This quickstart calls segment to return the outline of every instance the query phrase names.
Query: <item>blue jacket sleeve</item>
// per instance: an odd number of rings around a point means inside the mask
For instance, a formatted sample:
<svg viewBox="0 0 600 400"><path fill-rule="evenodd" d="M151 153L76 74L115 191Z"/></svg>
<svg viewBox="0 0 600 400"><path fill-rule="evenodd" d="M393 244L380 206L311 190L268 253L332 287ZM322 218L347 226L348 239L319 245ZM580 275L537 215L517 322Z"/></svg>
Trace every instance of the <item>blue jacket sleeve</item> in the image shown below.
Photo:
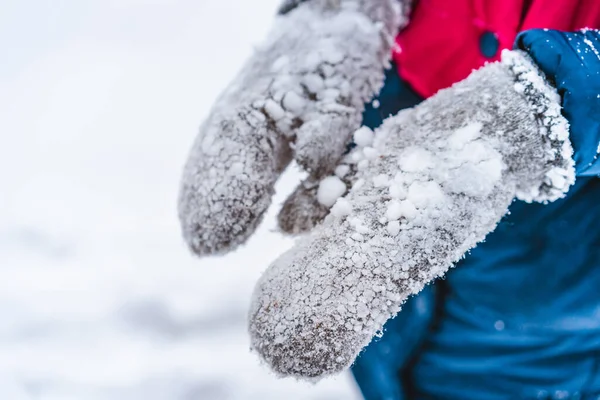
<svg viewBox="0 0 600 400"><path fill-rule="evenodd" d="M352 367L352 373L366 400L404 400L409 398L401 376L407 365L418 350L433 320L435 308L435 285L428 285L423 291L407 300L400 313L385 324L383 337L372 341L359 356Z"/></svg>
<svg viewBox="0 0 600 400"><path fill-rule="evenodd" d="M545 74L547 78L556 88L562 99L563 114L570 123L570 137L574 150L574 157L577 175L582 176L600 175L600 32L595 30L586 30L570 33L551 30L534 29L523 32L516 39L515 47L527 52Z"/></svg>

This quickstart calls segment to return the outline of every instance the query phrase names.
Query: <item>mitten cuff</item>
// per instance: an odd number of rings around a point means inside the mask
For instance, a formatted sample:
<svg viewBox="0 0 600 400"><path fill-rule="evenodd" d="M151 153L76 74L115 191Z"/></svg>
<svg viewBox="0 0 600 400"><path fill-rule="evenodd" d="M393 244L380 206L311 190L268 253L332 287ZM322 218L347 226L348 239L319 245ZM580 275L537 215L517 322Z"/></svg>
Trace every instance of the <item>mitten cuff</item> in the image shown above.
<svg viewBox="0 0 600 400"><path fill-rule="evenodd" d="M515 77L514 89L525 97L528 101L535 113L535 118L539 126L541 144L547 151L545 171L542 182L533 186L525 186L519 187L516 195L518 199L528 202L551 202L563 197L575 180L575 163L573 157L573 150L569 137L569 124L561 112L560 97L556 90L547 81L539 69L525 52L505 50L502 54L502 63Z"/></svg>

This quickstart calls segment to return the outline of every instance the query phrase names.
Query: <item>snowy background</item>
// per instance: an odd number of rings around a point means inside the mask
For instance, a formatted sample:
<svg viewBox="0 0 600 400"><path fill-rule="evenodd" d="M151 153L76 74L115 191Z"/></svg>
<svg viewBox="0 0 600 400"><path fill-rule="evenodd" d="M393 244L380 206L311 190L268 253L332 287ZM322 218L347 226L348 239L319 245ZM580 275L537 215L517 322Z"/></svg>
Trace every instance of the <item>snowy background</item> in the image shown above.
<svg viewBox="0 0 600 400"><path fill-rule="evenodd" d="M10 0L0 2L0 266L0 399L120 400L323 399L358 399L349 374L312 385L274 378L249 350L245 319L251 290L261 271L292 242L274 232L274 208L258 233L244 249L224 258L201 260L192 257L182 243L176 218L176 195L181 168L198 127L211 104L267 31L278 0ZM295 186L298 176L291 172L279 183L276 204Z"/></svg>

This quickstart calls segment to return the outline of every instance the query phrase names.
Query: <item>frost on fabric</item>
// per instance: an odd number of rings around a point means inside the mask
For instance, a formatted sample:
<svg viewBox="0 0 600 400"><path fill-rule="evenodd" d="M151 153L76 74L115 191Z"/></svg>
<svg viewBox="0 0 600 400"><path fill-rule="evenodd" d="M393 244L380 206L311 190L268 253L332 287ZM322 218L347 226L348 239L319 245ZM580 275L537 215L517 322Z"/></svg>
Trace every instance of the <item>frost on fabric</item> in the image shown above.
<svg viewBox="0 0 600 400"><path fill-rule="evenodd" d="M528 85L534 78L528 75L525 83L521 74L505 64L493 63L475 72L469 78L439 93L413 109L405 110L387 120L375 133L372 143L365 141L366 147L357 146L341 163L356 169L351 191L334 204L332 212L311 234L300 239L295 246L272 264L256 286L250 312L250 331L253 348L278 374L306 378L316 378L339 372L350 366L363 347L382 330L384 323L398 312L407 297L418 292L432 280L443 275L450 267L494 229L519 191L546 184L548 172L568 161L559 159L566 139L551 130L557 121L539 112L542 103L551 111L557 100L548 86ZM528 65L522 55L510 52L514 65ZM366 149L376 150L378 157L369 158ZM526 86L525 92L516 88L517 83Z"/></svg>
<svg viewBox="0 0 600 400"><path fill-rule="evenodd" d="M530 187L521 184L517 193L517 198L527 202L544 202L553 201L563 197L575 180L575 163L573 157L573 150L569 137L569 123L562 115L560 97L556 90L548 84L528 56L523 53L505 50L502 55L502 62L518 78L514 88L528 98L536 114L540 116L538 122L541 127L542 140L549 143L549 155L552 159L552 167L547 170L545 178L541 184L536 183Z"/></svg>
<svg viewBox="0 0 600 400"><path fill-rule="evenodd" d="M184 170L179 197L179 215L184 237L192 250L201 255L227 252L242 243L253 233L269 204L276 179L293 157L316 179L333 172L351 134L359 127L364 104L380 90L384 77L384 68L389 66L390 48L404 17L401 3L396 0L311 0L303 2L289 2L291 7L285 15L279 15L266 41L247 62L238 76L219 98L194 143ZM294 201L285 208L279 222L291 231L311 222L310 211L327 212L314 199L315 185L310 183L294 192Z"/></svg>

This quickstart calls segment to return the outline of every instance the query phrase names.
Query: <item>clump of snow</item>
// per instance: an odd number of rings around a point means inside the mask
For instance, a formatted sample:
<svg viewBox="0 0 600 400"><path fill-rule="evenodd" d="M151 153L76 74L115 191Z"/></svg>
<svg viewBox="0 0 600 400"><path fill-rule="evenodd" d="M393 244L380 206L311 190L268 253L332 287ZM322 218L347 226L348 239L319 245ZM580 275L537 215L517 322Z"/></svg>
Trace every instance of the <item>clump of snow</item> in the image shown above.
<svg viewBox="0 0 600 400"><path fill-rule="evenodd" d="M322 92L325 87L325 84L323 80L320 75L314 74L307 74L302 78L302 83L312 95Z"/></svg>
<svg viewBox="0 0 600 400"><path fill-rule="evenodd" d="M363 171L367 170L370 164L369 160L367 159L363 159L357 163L357 168L359 171Z"/></svg>
<svg viewBox="0 0 600 400"><path fill-rule="evenodd" d="M390 236L394 237L398 235L400 231L400 222L398 221L389 221L387 225L387 231Z"/></svg>
<svg viewBox="0 0 600 400"><path fill-rule="evenodd" d="M340 178L344 178L350 171L350 166L348 165L343 164L335 168L334 174Z"/></svg>
<svg viewBox="0 0 600 400"><path fill-rule="evenodd" d="M370 146L373 142L374 138L374 133L369 127L363 126L357 130L354 134L353 138L356 145L362 147L366 147Z"/></svg>
<svg viewBox="0 0 600 400"><path fill-rule="evenodd" d="M364 186L366 182L365 179L361 178L359 178L354 182L352 186L352 190L359 190Z"/></svg>
<svg viewBox="0 0 600 400"><path fill-rule="evenodd" d="M479 138L483 125L479 122L473 122L463 127L455 130L453 134L448 138L447 144L450 148L455 149L463 149L466 144L470 143Z"/></svg>
<svg viewBox="0 0 600 400"><path fill-rule="evenodd" d="M476 139L472 141L464 141L472 137L476 138L476 136L462 136L461 142L455 140L455 147L456 151L451 158L454 165L448 169L446 183L449 189L454 193L464 193L474 197L479 196L488 196L501 178L505 166L502 159L502 155L489 143L485 141ZM464 160L470 161L465 163Z"/></svg>
<svg viewBox="0 0 600 400"><path fill-rule="evenodd" d="M389 187L389 193L392 198L402 200L406 198L407 194L403 187L399 184L394 182Z"/></svg>
<svg viewBox="0 0 600 400"><path fill-rule="evenodd" d="M336 176L331 176L322 180L320 183L317 194L317 199L319 203L327 207L333 206L340 197L344 195L347 189L346 185L341 179Z"/></svg>
<svg viewBox="0 0 600 400"><path fill-rule="evenodd" d="M285 111L278 103L271 99L267 99L264 104L264 108L269 117L273 119L274 121L278 121L284 118L285 116Z"/></svg>
<svg viewBox="0 0 600 400"><path fill-rule="evenodd" d="M349 215L352 213L352 207L351 203L347 200L343 198L339 198L331 209L331 214L337 217L341 217Z"/></svg>
<svg viewBox="0 0 600 400"><path fill-rule="evenodd" d="M501 178L503 171L505 167L500 156L479 163L475 165L471 164L460 166L448 172L447 185L450 190L454 193L463 193L473 197L480 197L489 195L494 189Z"/></svg>
<svg viewBox="0 0 600 400"><path fill-rule="evenodd" d="M408 220L414 219L417 215L418 211L414 203L409 200L397 201L398 200L393 200L389 202L388 207L386 211L385 216L387 220L392 221L399 220L400 218L404 218Z"/></svg>
<svg viewBox="0 0 600 400"><path fill-rule="evenodd" d="M295 92L294 91L290 91L283 97L282 104L285 109L291 112L296 115L300 115L307 105L307 101L302 97Z"/></svg>
<svg viewBox="0 0 600 400"><path fill-rule="evenodd" d="M372 161L376 159L379 155L379 153L376 148L371 147L367 147L363 149L363 153L366 160Z"/></svg>
<svg viewBox="0 0 600 400"><path fill-rule="evenodd" d="M402 207L400 202L395 200L392 200L388 205L388 207L385 216L388 220L398 220L402 215Z"/></svg>
<svg viewBox="0 0 600 400"><path fill-rule="evenodd" d="M412 146L404 150L401 155L399 159L399 166L402 171L409 172L421 172L433 167L435 165L432 154L426 150L420 147Z"/></svg>
<svg viewBox="0 0 600 400"><path fill-rule="evenodd" d="M390 180L388 175L384 174L382 174L375 176L373 179L373 183L375 187L381 187L388 186Z"/></svg>
<svg viewBox="0 0 600 400"><path fill-rule="evenodd" d="M445 199L444 192L438 183L434 181L423 182L419 181L414 181L409 188L406 203L414 204L418 208L436 207L443 203Z"/></svg>

